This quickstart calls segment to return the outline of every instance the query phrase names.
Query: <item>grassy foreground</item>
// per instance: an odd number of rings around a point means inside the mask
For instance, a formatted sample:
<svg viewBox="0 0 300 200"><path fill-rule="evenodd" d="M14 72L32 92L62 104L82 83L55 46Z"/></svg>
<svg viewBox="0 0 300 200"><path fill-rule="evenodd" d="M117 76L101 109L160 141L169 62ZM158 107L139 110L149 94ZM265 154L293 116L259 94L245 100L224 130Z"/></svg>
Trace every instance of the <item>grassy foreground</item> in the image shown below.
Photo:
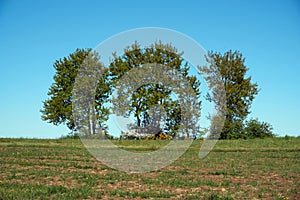
<svg viewBox="0 0 300 200"><path fill-rule="evenodd" d="M212 152L205 159L198 159L198 153L201 145L201 141L194 142L187 152L171 165L158 171L141 174L130 174L114 170L102 164L90 155L79 140L65 139L55 140L19 139L0 139L0 199L126 199L225 199L300 199L300 138L282 139L269 139L219 141ZM147 141L116 141L117 145L136 151L152 150L158 147L163 142Z"/></svg>

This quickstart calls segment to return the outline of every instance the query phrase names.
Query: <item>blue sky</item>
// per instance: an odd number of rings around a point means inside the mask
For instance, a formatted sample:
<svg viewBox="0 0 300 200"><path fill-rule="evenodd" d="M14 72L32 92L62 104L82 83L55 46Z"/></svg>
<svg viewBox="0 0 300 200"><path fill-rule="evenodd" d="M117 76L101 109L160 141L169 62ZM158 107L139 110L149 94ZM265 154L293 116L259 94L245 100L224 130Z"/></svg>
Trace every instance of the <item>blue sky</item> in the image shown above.
<svg viewBox="0 0 300 200"><path fill-rule="evenodd" d="M77 48L95 47L101 42L115 34L131 29L145 27L160 27L172 29L183 33L194 39L207 50L224 52L230 49L241 51L246 59L246 65L253 80L258 83L261 90L252 105L250 117L256 117L273 125L275 133L282 135L300 135L300 109L299 105L300 99L300 58L300 2L295 0L277 1L227 1L223 0L213 1L70 1L6 1L0 0L0 54L1 58L0 91L0 137L24 137L55 138L67 133L68 129L63 126L56 127L41 120L39 111L42 107L42 101L47 99L47 91L53 80L54 70L52 66L55 60L68 55Z"/></svg>

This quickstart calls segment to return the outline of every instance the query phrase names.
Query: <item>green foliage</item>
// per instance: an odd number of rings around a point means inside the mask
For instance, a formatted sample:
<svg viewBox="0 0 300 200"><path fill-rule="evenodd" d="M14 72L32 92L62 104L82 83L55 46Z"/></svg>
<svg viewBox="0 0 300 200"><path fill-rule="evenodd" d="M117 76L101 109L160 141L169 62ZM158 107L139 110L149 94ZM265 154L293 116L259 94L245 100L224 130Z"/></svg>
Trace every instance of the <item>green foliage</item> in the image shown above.
<svg viewBox="0 0 300 200"><path fill-rule="evenodd" d="M74 132L71 132L66 135L63 135L59 138L62 139L79 139L80 137L78 133Z"/></svg>
<svg viewBox="0 0 300 200"><path fill-rule="evenodd" d="M223 54L215 52L209 52L208 55L213 62L212 64L216 66L220 72L221 78L225 88L226 94L226 106L227 108L225 124L221 133L220 139L238 138L241 134L243 129L243 122L247 116L250 112L250 108L251 104L255 97L258 93L258 87L257 83L251 83L251 76L247 77L246 76L248 69L245 65L245 59L239 51L232 52L231 50ZM218 103L217 97L208 94L207 99L212 102ZM202 67L202 72L209 73L205 67Z"/></svg>
<svg viewBox="0 0 300 200"><path fill-rule="evenodd" d="M53 78L54 82L49 89L49 99L43 102L42 115L42 119L55 125L62 124L66 124L71 131L75 134L76 129L74 121L74 109L81 118L75 118L89 133L94 134L97 126L106 129L105 122L108 120L109 110L106 105L111 100L110 97L112 89L112 85L116 84L119 80L131 70L140 68L146 64L161 64L179 72L182 77L187 80L198 98L200 95L200 83L195 76L189 75L190 65L182 59L183 53L179 53L177 49L171 45L158 42L142 49L137 42L124 50L124 54L120 56L113 54L114 58L107 69L99 62L100 58L98 54L90 49L78 49L67 57L57 60L53 65L56 72ZM221 135L221 139L256 138L273 137L272 128L270 124L253 119L244 122L250 111L251 104L258 92L257 84L251 82L251 76L245 77L248 70L245 65L245 59L239 51L229 51L223 54L213 52L209 52L209 57L220 73L226 92L226 120ZM112 102L117 105L116 110L126 116L134 116L136 120L132 127L137 129L147 127L154 121L155 112L159 115L156 124L160 129L149 133L154 135L148 138L159 139L158 132L169 136L174 137L179 128L182 118L182 112L179 100L173 98L172 87L167 86L160 82L156 82L141 86L132 92L130 97L128 110L121 110L125 101L121 99L112 98ZM189 125L195 126L195 130L199 130L197 123L200 116L200 108L201 102L198 100L199 109L191 109L190 116L193 116ZM208 93L207 98L210 102L218 103L218 97ZM165 111L166 115L162 116L158 110L153 112L150 108L154 105ZM74 87L78 89L73 91L76 77L80 79L80 84L84 87ZM208 68L202 67L202 73L213 73ZM186 137L193 137L198 133L191 133L187 132ZM72 108L74 101L79 105L78 108ZM75 98L74 94L85 97L87 98ZM91 78L98 80L95 86L95 82L91 82ZM69 135L68 138L71 137L77 138L79 135ZM95 96L89 95L96 89ZM162 73L162 77L170 75ZM163 119L166 123L159 123ZM86 66L90 67L87 69L83 68ZM183 86L182 90L187 89ZM81 116L81 113L87 113Z"/></svg>
<svg viewBox="0 0 300 200"><path fill-rule="evenodd" d="M54 82L49 89L48 96L49 94L49 98L43 102L43 107L41 110L42 115L42 119L46 121L55 125L66 124L70 130L74 131L76 129L74 121L72 106L73 101L74 101L72 92L75 84L75 80L82 65L84 61L87 62L94 62L92 63L85 63L91 66L98 67L102 65L99 61L99 56L96 52L92 52L91 49L78 49L73 53L72 53L67 57L65 57L56 61L53 66L56 72L53 78ZM94 107L92 110L94 114L93 116L97 118L99 124L102 126L107 119L109 113L107 108L103 105L108 101L108 97L110 90L109 86L106 81L104 75L104 78L100 78L96 90L96 94L95 98Z"/></svg>
<svg viewBox="0 0 300 200"><path fill-rule="evenodd" d="M73 109L73 113L76 118L77 126L76 128L80 129L80 134L84 134L84 136L88 136L98 134L103 136L104 131L96 128L106 129L106 127L104 123L108 120L109 110L108 106L104 105L109 101L110 92L110 88L108 80L108 71L99 60L101 59L97 52L90 52L86 57L83 62L81 67L77 74L76 81L72 93Z"/></svg>
<svg viewBox="0 0 300 200"><path fill-rule="evenodd" d="M160 42L154 44L148 47L142 49L137 42L125 49L124 54L120 56L114 55L114 59L109 68L112 84L116 83L131 70L140 68L145 64L161 64L179 72L190 84L198 98L200 94L199 88L200 83L195 76L188 75L189 67L188 63L184 61L182 57L183 53L178 53L176 48L168 44L163 44ZM148 126L153 118L151 119L151 114L150 107L154 105L161 106L167 113L165 119L166 122L164 126L160 124L160 116L157 120L157 124L161 129L157 131L162 131L167 134L174 136L179 127L179 123L181 122L181 109L179 104L180 102L172 97L172 88L168 87L163 84L158 82L140 86L140 87L133 91L130 97L128 110L121 110L117 111L122 115L127 116L133 115L136 120L135 124L132 126L138 129ZM115 109L123 109L124 100L119 98L112 100L117 105ZM195 112L190 114L197 118L193 121L197 121L200 115L200 111L194 108ZM200 108L201 102L198 102ZM162 76L165 75L163 71Z"/></svg>
<svg viewBox="0 0 300 200"><path fill-rule="evenodd" d="M270 124L266 122L259 122L259 120L257 119L251 119L247 121L246 120L244 131L246 136L250 138L259 138L274 137L274 135L272 132L273 128L272 128L271 124Z"/></svg>
<svg viewBox="0 0 300 200"><path fill-rule="evenodd" d="M57 73L53 76L54 82L49 89L48 96L49 94L50 98L43 102L43 109L41 110L42 114L42 119L56 125L63 123L66 123L69 129L73 130L75 128L74 121L72 115L72 104L71 95L76 76L79 68L85 58L90 51L91 50L78 49L73 53L68 56L62 59L56 60L53 66Z"/></svg>

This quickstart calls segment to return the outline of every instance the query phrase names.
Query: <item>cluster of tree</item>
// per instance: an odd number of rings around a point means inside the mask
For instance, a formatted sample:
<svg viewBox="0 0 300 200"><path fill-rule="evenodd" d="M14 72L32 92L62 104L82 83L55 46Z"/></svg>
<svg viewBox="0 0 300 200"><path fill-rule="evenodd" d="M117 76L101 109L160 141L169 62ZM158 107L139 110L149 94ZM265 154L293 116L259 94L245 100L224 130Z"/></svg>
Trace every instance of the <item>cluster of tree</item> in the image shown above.
<svg viewBox="0 0 300 200"><path fill-rule="evenodd" d="M105 130L107 128L106 124L110 112L109 103L115 104L115 111L124 116L133 116L135 119L135 123L130 125L133 130L139 130L149 126L154 120L159 128L153 131L154 139L159 132L174 138L182 121L182 112L179 100L172 97L172 87L164 85L162 82L150 82L135 89L125 101L121 98L112 98L112 92L117 91L119 95L126 90L118 90L114 87L122 77L132 70L141 68L143 65L151 63L163 65L177 71L188 82L194 93L197 100L200 96L200 83L195 76L189 74L190 64L183 59L183 52L178 52L176 48L169 44L165 44L158 42L148 47L142 48L137 42L125 49L123 54L119 56L113 53L113 59L107 68L100 61L100 56L95 52L90 49L78 49L67 57L58 60L53 64L56 71L54 78L54 82L49 89L49 98L43 102L42 115L42 119L48 122L56 125L65 123L74 134L78 126L75 122L74 110L72 102L80 101L73 96L77 93L84 95L86 90L73 91L77 76L81 76L83 66L88 65L100 71L101 76L96 76L98 80L96 85L93 86L96 92L94 97L89 99L85 99L83 103L88 102L89 107L81 112L87 112L89 117L81 120L86 122L87 128L89 134L95 134L97 126ZM257 120L244 121L250 112L250 107L253 100L258 91L256 83L251 83L251 77L246 77L247 68L244 64L245 60L240 52L227 51L224 55L214 52L209 52L209 57L213 60L219 71L226 91L226 103L227 109L225 123L220 139L265 137L269 137L273 136L271 125ZM201 102L199 99L196 103L199 109L192 109L194 118L188 122L187 127L193 126L195 130L190 132L186 128L185 137L194 138L198 133L199 128L197 122L200 116L200 108ZM154 105L164 108L166 115L155 118L150 109ZM88 77L95 74L90 74L81 77L81 82L88 81ZM207 99L212 102L217 100L208 94ZM202 69L204 73L209 73L203 67ZM160 123L163 117L165 123ZM175 79L170 81L178 81ZM184 137L181 133L180 137ZM123 105L126 102L127 106Z"/></svg>
<svg viewBox="0 0 300 200"><path fill-rule="evenodd" d="M50 88L48 94L50 98L43 102L44 106L42 110L42 119L54 124L58 124L65 123L72 132L79 128L75 122L81 121L80 125L84 125L88 133L94 134L97 126L106 129L106 123L110 110L106 103L111 102L115 105L114 110L118 114L126 117L132 116L136 119L134 124L129 125L132 130L144 130L155 121L154 125L158 126L153 134L161 131L173 137L178 130L181 119L182 113L179 100L172 97L172 87L164 85L162 82L150 82L137 88L130 94L130 98L115 98L111 98L112 91L117 91L124 96L124 91L130 91L129 88L120 89L120 84L118 91L114 87L118 82L122 78L134 69L140 69L144 65L151 63L169 67L169 70L161 70L159 76L170 75L171 70L177 71L185 80L188 80L189 86L193 89L196 99L199 99L200 93L199 89L200 83L195 77L188 74L190 68L188 64L182 57L182 53L178 53L176 48L168 44L163 44L159 42L145 48L141 48L139 44L135 43L124 50L124 54L120 56L113 54L113 60L106 69L101 62L98 54L90 49L78 49L67 57L62 59L57 60L54 64L56 71L54 78L54 82ZM155 117L157 113L151 113L151 106L155 105L163 108L166 112L166 116L159 115ZM198 116L200 116L200 101L197 102L199 109L194 110L193 116L197 116L193 120L194 126L197 126ZM92 82L88 82L90 77L97 77L97 68L102 73L98 78L99 80L94 87ZM86 112L88 116L75 120L74 117L79 116L81 112ZM76 80L85 87L79 89L74 86ZM89 91L96 87L95 97L91 97ZM74 100L83 107L75 108L72 107ZM165 123L160 123L162 116L164 118ZM171 80L175 83L176 79L172 80L172 76L168 76ZM85 66L90 67L86 73ZM82 95L82 99L74 96ZM124 107L124 103L129 104ZM76 116L73 115L75 110ZM185 134L189 134L187 130ZM197 134L193 132L190 134Z"/></svg>

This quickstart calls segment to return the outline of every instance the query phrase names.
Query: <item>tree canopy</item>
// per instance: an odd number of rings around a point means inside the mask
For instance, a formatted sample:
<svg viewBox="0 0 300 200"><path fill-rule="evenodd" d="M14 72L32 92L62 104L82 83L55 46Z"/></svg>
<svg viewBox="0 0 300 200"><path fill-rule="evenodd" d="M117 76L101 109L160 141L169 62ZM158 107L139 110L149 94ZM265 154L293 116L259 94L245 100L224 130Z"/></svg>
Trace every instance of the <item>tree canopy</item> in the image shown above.
<svg viewBox="0 0 300 200"><path fill-rule="evenodd" d="M143 48L136 42L127 47L121 55L112 54L113 58L106 68L100 61L100 55L90 49L78 49L66 57L56 60L53 66L56 72L53 78L54 82L50 87L48 92L49 98L43 102L42 119L55 125L66 124L71 131L75 131L82 124L89 134L96 134L96 127L107 128L106 123L112 107L117 114L127 117L133 116L135 120L133 124L129 124L128 128L139 134L139 130L145 130L152 134L163 134L174 138L184 120L185 136L192 138L200 132L198 123L200 116L201 101L199 100L200 94L200 82L195 75L189 74L190 64L183 59L183 54L170 44L165 44L158 42ZM252 83L251 76L247 76L248 69L245 65L245 59L239 51L230 51L223 54L210 51L207 58L211 65L216 68L223 84L226 94L226 105L225 122L220 139L226 139L244 137L274 137L271 124L254 120L245 121L250 111L251 104L259 91L257 83ZM218 88L214 88L211 94L207 94L207 100L218 104ZM204 66L200 68L201 74L217 73L211 68ZM191 106L186 120L183 116L182 104ZM178 85L166 84L162 80L168 80L167 84L171 82L179 83ZM189 86L194 96L187 95ZM163 79L153 80L151 76L161 77ZM76 78L78 83L84 87L76 87ZM192 107L189 103L197 98ZM182 79L188 82L184 84L180 83ZM80 107L74 109L74 102ZM113 92L117 93L117 97L112 96ZM91 79L96 79L96 82L91 82ZM174 89L175 85L178 89Z"/></svg>
<svg viewBox="0 0 300 200"><path fill-rule="evenodd" d="M99 60L99 55L95 52L90 49L76 49L76 51L68 56L61 59L56 60L53 66L56 72L53 78L54 82L50 87L48 92L49 98L43 102L43 107L41 110L42 115L42 119L46 121L55 125L66 124L68 128L72 131L76 130L73 113L72 104L74 100L72 93L78 72L82 65L84 61L93 61L93 65L96 67L99 67L103 69ZM95 100L94 107L91 111L97 118L99 125L103 126L108 117L109 111L104 105L108 100L108 96L110 91L110 87L104 78L100 78L96 90L97 90ZM96 124L92 124L90 132L92 132Z"/></svg>
<svg viewBox="0 0 300 200"><path fill-rule="evenodd" d="M53 64L56 71L54 78L54 82L49 89L49 99L43 102L42 115L42 119L56 125L63 123L67 125L71 131L75 131L78 126L76 127L75 121L85 125L91 134L95 133L95 129L97 125L104 128L110 112L108 107L104 105L109 102L114 103L116 111L121 111L123 101L118 98L111 98L111 91L117 89L113 87L118 81L132 69L138 69L147 64L158 64L160 65L147 65L151 68L166 66L179 73L181 78L187 80L188 84L192 89L197 99L200 95L200 83L195 76L189 75L189 64L182 57L183 53L178 53L177 49L169 44L164 44L160 42L155 43L148 47L143 48L136 42L125 49L122 55L118 56L114 54L114 58L106 69L101 62L98 54L90 49L78 49L67 57L58 60ZM182 119L182 110L178 99L183 97L174 98L175 95L172 87L164 85L162 82L154 81L141 86L132 92L130 95L128 110L122 111L122 115L126 116L133 115L136 120L134 124L131 124L131 128L138 129L156 125L157 130L151 129L152 133L163 132L171 136L174 136L179 127L180 122L186 120L186 128L194 126L191 133L187 132L186 134L191 137L196 134L200 115L200 106L201 102L197 100L194 111L190 112L191 120ZM97 83L95 97L89 96L93 87L89 79L93 76L97 76L96 68L102 68L102 74ZM169 77L174 82L180 82L172 77L171 70L163 70L161 67L161 76ZM73 103L76 102L79 107L74 109L78 113L88 113L83 117L74 119L74 112ZM73 91L76 78L80 79L79 83L85 86L75 90ZM95 73L85 72L84 68L85 64L91 66ZM84 96L84 98L74 98L74 94ZM187 89L185 88L180 88L181 92ZM181 87L186 87L187 85L182 84ZM151 76L151 74L145 74L145 76Z"/></svg>
<svg viewBox="0 0 300 200"><path fill-rule="evenodd" d="M130 97L128 110L122 111L122 115L126 116L133 115L136 120L132 127L134 129L140 130L138 129L149 126L155 119L155 114L158 114L155 125L159 127L153 134L161 131L172 136L174 136L179 127L179 125L182 120L181 109L179 100L172 98L172 92L174 88L165 85L160 81L155 82L140 86L134 90ZM166 66L173 70L179 72L182 78L186 79L196 95L197 99L200 95L200 83L196 77L188 74L190 67L188 63L182 58L183 53L178 53L177 49L171 45L158 42L142 49L137 42L125 49L124 54L120 56L114 55L114 59L109 68L110 76L113 84L117 83L122 77L130 72L130 70L143 68L142 67L147 64L160 64L158 65L148 67L159 67ZM191 110L191 114L195 118L190 120L190 126L194 126L194 129L197 129L200 112L200 101L198 101L194 109L193 114ZM157 113L151 113L151 106L156 105L165 111L166 115L164 116L160 113L158 113L160 109L156 109ZM117 105L116 109L123 108L124 100L117 98L112 101ZM170 70L161 69L161 76L170 75ZM165 121L165 125L160 123L163 117ZM141 74L141 76L151 76L151 74ZM196 134L195 131L190 136L187 132L189 138ZM175 81L175 75L173 81ZM145 71L141 73L146 73Z"/></svg>
<svg viewBox="0 0 300 200"><path fill-rule="evenodd" d="M243 132L243 123L246 118L250 112L251 104L255 97L258 93L258 87L257 83L251 83L251 77L246 75L248 69L245 65L245 59L239 51L232 52L231 50L223 54L216 52L209 51L208 55L209 59L214 63L210 63L216 66L220 74L223 83L225 88L226 96L226 106L225 123L220 137L221 139L236 138ZM218 103L216 98L208 93L207 99L212 102ZM202 72L205 73L210 73L205 66L201 68Z"/></svg>

